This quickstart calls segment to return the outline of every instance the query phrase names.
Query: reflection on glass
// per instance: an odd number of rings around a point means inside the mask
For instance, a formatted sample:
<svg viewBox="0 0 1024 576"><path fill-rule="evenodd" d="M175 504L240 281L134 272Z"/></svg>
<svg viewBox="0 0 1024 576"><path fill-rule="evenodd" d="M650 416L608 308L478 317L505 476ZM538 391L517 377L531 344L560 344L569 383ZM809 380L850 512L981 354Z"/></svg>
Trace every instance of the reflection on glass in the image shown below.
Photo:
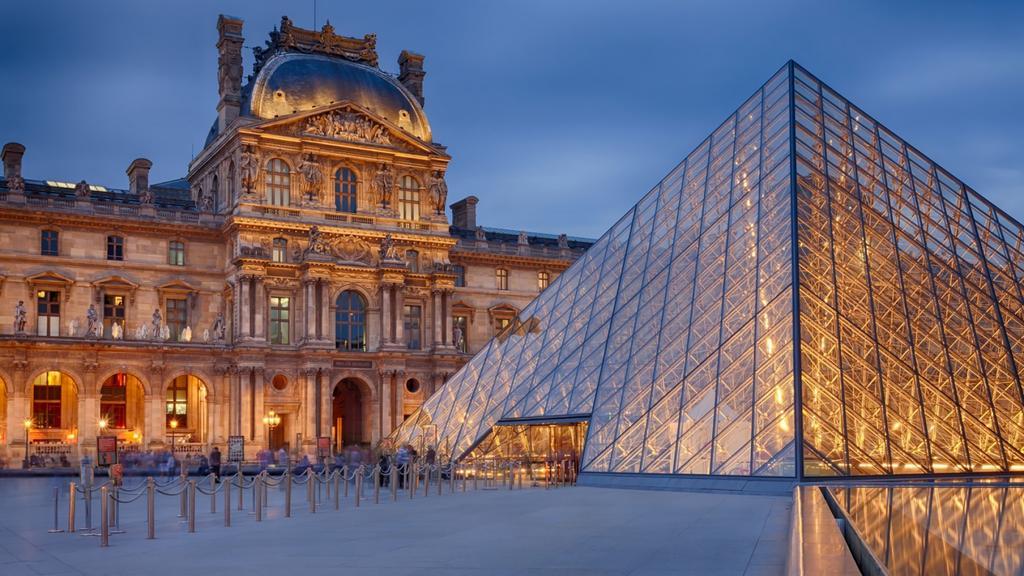
<svg viewBox="0 0 1024 576"><path fill-rule="evenodd" d="M829 489L864 542L893 575L976 574L1017 575L1024 571L1024 486L963 484L946 486L852 487L834 487Z"/></svg>

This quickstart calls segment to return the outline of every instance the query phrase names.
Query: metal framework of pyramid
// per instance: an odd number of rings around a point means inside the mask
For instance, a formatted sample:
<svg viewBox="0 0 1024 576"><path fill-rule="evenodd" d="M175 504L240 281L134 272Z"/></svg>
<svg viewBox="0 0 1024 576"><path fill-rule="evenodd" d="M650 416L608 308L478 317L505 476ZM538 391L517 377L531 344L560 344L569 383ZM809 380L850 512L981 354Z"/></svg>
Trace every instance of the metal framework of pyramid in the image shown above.
<svg viewBox="0 0 1024 576"><path fill-rule="evenodd" d="M441 454L459 459L482 441L499 421L568 417L589 419L581 472L766 477L870 476L1024 472L1024 299L1024 227L791 61L766 83L521 313L516 322L477 354L393 434L397 442L413 442L429 428Z"/></svg>

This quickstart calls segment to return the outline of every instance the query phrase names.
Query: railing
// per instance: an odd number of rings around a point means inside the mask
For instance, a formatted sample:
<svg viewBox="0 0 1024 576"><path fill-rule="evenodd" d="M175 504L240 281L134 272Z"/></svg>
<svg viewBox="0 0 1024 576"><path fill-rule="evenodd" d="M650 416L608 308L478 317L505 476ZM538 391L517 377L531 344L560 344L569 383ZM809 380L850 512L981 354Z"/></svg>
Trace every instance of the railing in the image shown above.
<svg viewBox="0 0 1024 576"><path fill-rule="evenodd" d="M454 250L461 251L495 253L557 259L566 259L575 258L582 254L584 250L574 250L570 248L561 248L545 246L524 246L495 242L488 242L479 244L475 239L460 239Z"/></svg>
<svg viewBox="0 0 1024 576"><path fill-rule="evenodd" d="M132 218L138 218L145 215L140 205L128 205L70 197L29 194L25 196L26 205L32 208L41 208L72 211L79 213L107 216L120 216ZM212 216L185 210L178 210L162 208L155 210L156 218L163 221L178 222L189 224L201 224L212 221ZM0 191L0 201L8 201L8 191Z"/></svg>

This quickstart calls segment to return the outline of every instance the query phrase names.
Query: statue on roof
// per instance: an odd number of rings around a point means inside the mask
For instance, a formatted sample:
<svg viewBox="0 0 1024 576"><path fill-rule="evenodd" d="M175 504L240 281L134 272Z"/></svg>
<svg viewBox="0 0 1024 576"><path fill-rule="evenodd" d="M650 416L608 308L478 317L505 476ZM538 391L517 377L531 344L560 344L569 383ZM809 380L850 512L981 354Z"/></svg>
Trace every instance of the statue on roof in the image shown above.
<svg viewBox="0 0 1024 576"><path fill-rule="evenodd" d="M140 204L148 205L152 205L155 199L153 193L151 189L147 187L139 192L138 196Z"/></svg>
<svg viewBox="0 0 1024 576"><path fill-rule="evenodd" d="M20 175L14 174L7 177L6 182L6 186L9 192L14 193L23 193L25 188L24 183L24 179Z"/></svg>
<svg viewBox="0 0 1024 576"><path fill-rule="evenodd" d="M313 154L307 154L298 166L298 171L303 175L304 193L304 200L313 205L319 205L323 203L322 192L322 183L323 177L320 166Z"/></svg>
<svg viewBox="0 0 1024 576"><path fill-rule="evenodd" d="M88 183L83 178L75 187L75 196L79 198L88 199L90 196L90 189Z"/></svg>
<svg viewBox="0 0 1024 576"><path fill-rule="evenodd" d="M523 246L529 246L529 241L527 233L524 231L520 231L518 237L518 245Z"/></svg>
<svg viewBox="0 0 1024 576"><path fill-rule="evenodd" d="M486 232L482 226L477 226L475 233L475 239L478 241L485 241L487 240L486 236Z"/></svg>
<svg viewBox="0 0 1024 576"><path fill-rule="evenodd" d="M373 181L372 187L374 196L382 207L387 207L391 204L394 184L392 174L390 168L387 164L382 163L377 171Z"/></svg>
<svg viewBox="0 0 1024 576"><path fill-rule="evenodd" d="M436 170L431 178L429 188L435 211L436 214L444 214L446 205L446 200L448 191L443 171Z"/></svg>
<svg viewBox="0 0 1024 576"><path fill-rule="evenodd" d="M558 236L558 248L563 249L569 249L569 244L567 235L563 233Z"/></svg>

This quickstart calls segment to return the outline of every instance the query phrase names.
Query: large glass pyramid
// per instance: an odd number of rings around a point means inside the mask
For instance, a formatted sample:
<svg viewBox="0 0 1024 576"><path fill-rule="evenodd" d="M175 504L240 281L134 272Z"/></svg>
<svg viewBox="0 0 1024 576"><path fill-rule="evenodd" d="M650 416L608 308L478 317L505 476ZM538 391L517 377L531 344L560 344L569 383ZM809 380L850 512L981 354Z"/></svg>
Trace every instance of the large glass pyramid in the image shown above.
<svg viewBox="0 0 1024 576"><path fill-rule="evenodd" d="M612 227L607 233L395 432L396 442L435 442L441 454L459 459L484 443L497 424L556 421L560 418L589 421L580 465L583 473L609 473L788 477L917 475L1024 471L1024 306L1019 283L1024 277L1024 227L795 64L790 61Z"/></svg>

